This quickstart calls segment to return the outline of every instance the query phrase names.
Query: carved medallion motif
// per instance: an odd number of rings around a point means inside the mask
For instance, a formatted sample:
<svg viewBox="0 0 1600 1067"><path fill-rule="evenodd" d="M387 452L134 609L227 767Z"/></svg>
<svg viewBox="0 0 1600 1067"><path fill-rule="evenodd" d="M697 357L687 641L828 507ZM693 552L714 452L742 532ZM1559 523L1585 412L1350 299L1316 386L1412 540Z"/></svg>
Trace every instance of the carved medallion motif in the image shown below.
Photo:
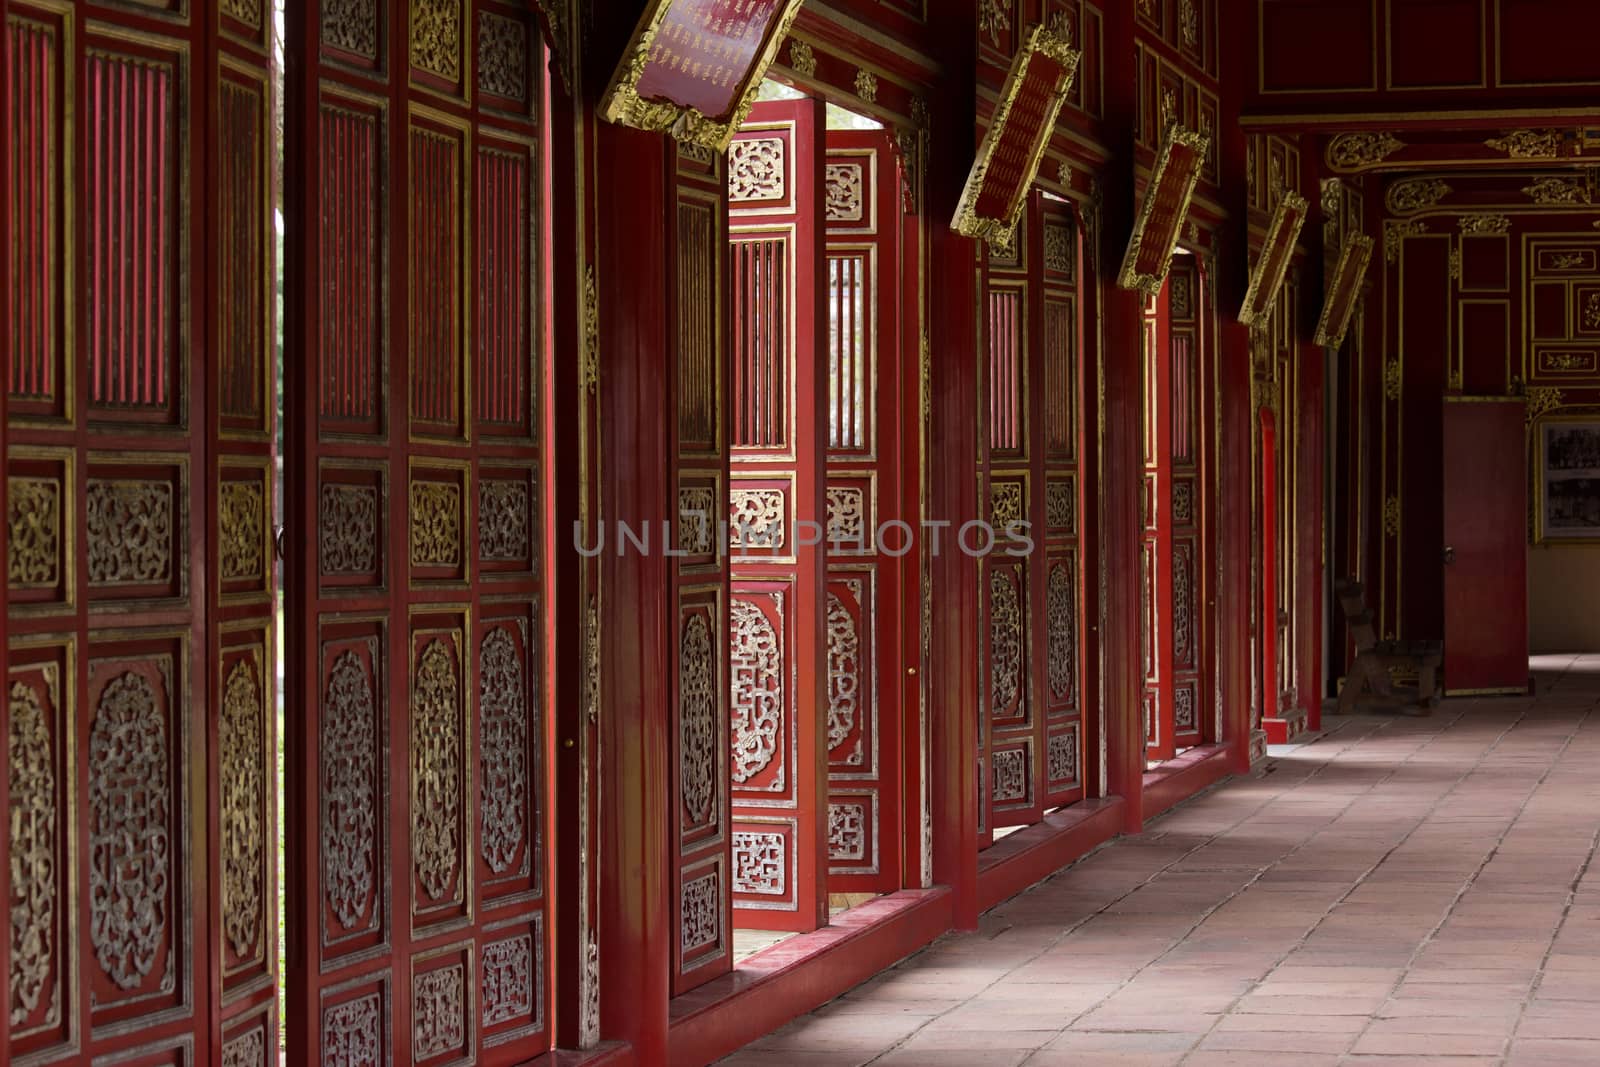
<svg viewBox="0 0 1600 1067"><path fill-rule="evenodd" d="M747 600L736 598L731 601L730 665L732 724L732 755L731 776L734 783L746 783L768 767L776 754L783 713L782 645L779 634L763 610ZM781 790L783 786L783 769L781 764L770 789Z"/></svg>
<svg viewBox="0 0 1600 1067"><path fill-rule="evenodd" d="M693 824L704 823L711 814L712 803L717 793L714 777L718 763L715 752L718 735L716 720L717 701L714 689L716 672L709 624L704 613L696 612L686 619L680 640L679 681L680 754L680 785L684 809Z"/></svg>
<svg viewBox="0 0 1600 1067"><path fill-rule="evenodd" d="M375 0L326 0L321 5L321 40L324 45L372 60L377 59L378 31L378 12Z"/></svg>
<svg viewBox="0 0 1600 1067"><path fill-rule="evenodd" d="M460 8L458 0L409 0L411 13L410 60L413 66L451 82L457 81L460 74Z"/></svg>
<svg viewBox="0 0 1600 1067"><path fill-rule="evenodd" d="M510 938L485 944L482 957L482 1022L486 1028L516 1020L526 1019L535 1013L535 965L532 934L522 933Z"/></svg>
<svg viewBox="0 0 1600 1067"><path fill-rule="evenodd" d="M530 724L525 674L515 639L505 627L495 627L482 639L479 658L481 755L480 782L481 855L488 868L499 875L511 869L522 854L526 831L525 805L528 794L528 741L531 725L536 736L538 724Z"/></svg>
<svg viewBox="0 0 1600 1067"><path fill-rule="evenodd" d="M456 964L424 972L414 977L412 1003L413 1054L419 1060L459 1049L465 1044L465 984L464 965Z"/></svg>
<svg viewBox="0 0 1600 1067"><path fill-rule="evenodd" d="M829 857L831 861L860 862L867 858L867 834L865 805L858 803L829 803L828 833Z"/></svg>
<svg viewBox="0 0 1600 1067"><path fill-rule="evenodd" d="M171 793L166 714L148 678L130 671L111 680L101 693L90 734L89 759L89 871L90 938L100 970L121 990L140 988L160 965L165 989L172 980L170 947L165 945L170 917L173 797Z"/></svg>
<svg viewBox="0 0 1600 1067"><path fill-rule="evenodd" d="M321 488L319 514L319 556L321 573L327 575L373 574L377 568L378 491L369 486L327 484Z"/></svg>
<svg viewBox="0 0 1600 1067"><path fill-rule="evenodd" d="M733 489L730 493L730 542L734 547L780 549L785 545L785 508L784 493L779 489Z"/></svg>
<svg viewBox="0 0 1600 1067"><path fill-rule="evenodd" d="M7 484L7 541L8 583L15 588L53 587L59 580L61 504L59 484L53 479L12 477Z"/></svg>
<svg viewBox="0 0 1600 1067"><path fill-rule="evenodd" d="M733 884L736 892L750 894L781 897L786 893L785 864L785 840L783 834L772 832L734 831L732 843L733 869Z"/></svg>
<svg viewBox="0 0 1600 1067"><path fill-rule="evenodd" d="M1075 640L1076 606L1075 591L1069 565L1059 561L1051 568L1048 580L1046 609L1049 653L1048 673L1051 696L1057 701L1066 701L1072 697L1076 678L1076 655Z"/></svg>
<svg viewBox="0 0 1600 1067"><path fill-rule="evenodd" d="M859 162L827 163L825 169L825 215L829 221L860 221L863 217L863 166Z"/></svg>
<svg viewBox="0 0 1600 1067"><path fill-rule="evenodd" d="M991 714L1002 717L1010 715L1020 696L1022 679L1022 618L1020 598L1016 584L1004 571L996 570L990 576L990 685Z"/></svg>
<svg viewBox="0 0 1600 1067"><path fill-rule="evenodd" d="M361 998L336 1005L326 1010L323 1017L322 1052L322 1067L380 1067L380 996L375 993Z"/></svg>
<svg viewBox="0 0 1600 1067"><path fill-rule="evenodd" d="M520 21L487 11L480 11L478 20L477 85L481 92L524 103L527 95L527 65L528 43L525 25Z"/></svg>
<svg viewBox="0 0 1600 1067"><path fill-rule="evenodd" d="M829 687L827 733L830 753L844 743L856 729L860 712L860 637L855 620L838 596L830 592L827 596L826 622ZM862 756L859 739L845 760L849 763L860 763Z"/></svg>
<svg viewBox="0 0 1600 1067"><path fill-rule="evenodd" d="M236 956L253 960L260 944L263 892L261 880L263 849L262 803L265 789L262 718L263 704L253 653L237 659L228 676L223 696L220 727L221 757L221 832L223 860L223 927Z"/></svg>
<svg viewBox="0 0 1600 1067"><path fill-rule="evenodd" d="M1028 797L1027 764L1027 752L1022 749L1007 749L992 753L991 761L992 771L991 795L994 802L1009 802L1026 801Z"/></svg>
<svg viewBox="0 0 1600 1067"><path fill-rule="evenodd" d="M412 818L411 849L416 875L430 901L447 900L457 887L461 852L460 815L462 771L462 749L458 667L455 655L444 639L434 638L424 648L416 671L412 697Z"/></svg>
<svg viewBox="0 0 1600 1067"><path fill-rule="evenodd" d="M414 566L446 567L459 565L461 557L461 492L459 484L421 480L410 483L410 558Z"/></svg>
<svg viewBox="0 0 1600 1067"><path fill-rule="evenodd" d="M59 1006L50 977L57 946L55 936L58 901L57 860L57 789L51 730L40 694L34 687L19 681L12 684L8 699L9 729L8 739L10 832L9 840L11 920L10 961L10 1024L18 1028L35 1016L48 993L46 1022L53 1023L59 1019Z"/></svg>
<svg viewBox="0 0 1600 1067"><path fill-rule="evenodd" d="M169 581L173 574L173 525L172 486L163 481L91 479L88 484L86 501L88 562L88 574L90 585L146 584Z"/></svg>
<svg viewBox="0 0 1600 1067"><path fill-rule="evenodd" d="M340 655L329 677L322 711L321 736L322 871L329 906L344 929L354 928L365 913L374 888L376 872L376 769L375 705L373 691L362 662L353 651Z"/></svg>
<svg viewBox="0 0 1600 1067"><path fill-rule="evenodd" d="M830 544L867 547L867 534L865 513L865 496L863 488L852 486L826 488L827 516L827 537Z"/></svg>
<svg viewBox="0 0 1600 1067"><path fill-rule="evenodd" d="M483 560L493 562L517 562L530 560L529 485L521 481L486 479L479 483L479 552Z"/></svg>
<svg viewBox="0 0 1600 1067"><path fill-rule="evenodd" d="M258 481L228 481L222 483L219 496L218 513L221 577L226 580L258 579L263 575L264 513L262 484Z"/></svg>
<svg viewBox="0 0 1600 1067"><path fill-rule="evenodd" d="M752 138L732 141L728 150L728 168L729 200L733 202L782 200L786 193L785 145L781 138Z"/></svg>
<svg viewBox="0 0 1600 1067"><path fill-rule="evenodd" d="M712 872L682 884L681 895L680 948L685 955L704 946L717 944L720 938L721 910L716 872Z"/></svg>

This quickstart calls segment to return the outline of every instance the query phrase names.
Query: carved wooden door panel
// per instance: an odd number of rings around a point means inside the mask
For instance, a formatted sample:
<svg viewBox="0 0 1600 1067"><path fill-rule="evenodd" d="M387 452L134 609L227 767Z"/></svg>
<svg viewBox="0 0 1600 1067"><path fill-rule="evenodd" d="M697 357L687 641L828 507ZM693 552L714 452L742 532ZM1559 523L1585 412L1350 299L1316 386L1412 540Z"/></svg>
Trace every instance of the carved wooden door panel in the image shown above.
<svg viewBox="0 0 1600 1067"><path fill-rule="evenodd" d="M1148 759L1169 759L1177 752L1173 732L1172 673L1174 638L1172 603L1173 578L1172 557L1173 515L1172 455L1173 451L1171 322L1173 281L1170 276L1161 293L1147 305L1144 320L1143 489L1141 497L1142 539L1141 568L1141 646L1144 680L1142 696Z"/></svg>
<svg viewBox="0 0 1600 1067"><path fill-rule="evenodd" d="M900 888L903 856L902 805L901 619L900 553L914 545L908 528L896 527L880 547L875 532L891 521L916 523L900 513L904 442L900 387L902 341L899 301L902 204L895 151L888 133L875 130L831 130L826 133L825 206L827 237L827 537L829 557L826 608L829 890L833 892L891 892Z"/></svg>
<svg viewBox="0 0 1600 1067"><path fill-rule="evenodd" d="M1278 658L1279 541L1279 498L1276 418L1271 410L1263 408L1259 412L1259 446L1258 503L1260 548L1259 563L1259 595L1256 624L1258 661L1256 682L1259 695L1260 719L1277 718L1280 694Z"/></svg>
<svg viewBox="0 0 1600 1067"><path fill-rule="evenodd" d="M729 149L732 411L729 539L733 558L729 629L734 902L737 920L754 928L809 930L826 923L826 734L822 732L825 691L825 568L818 524L825 514L824 477L826 365L820 351L824 337L822 105L812 99L763 103L756 107Z"/></svg>
<svg viewBox="0 0 1600 1067"><path fill-rule="evenodd" d="M1201 741L1205 691L1203 681L1207 636L1201 600L1207 559L1201 525L1204 480L1203 466L1208 418L1201 402L1202 354L1200 274L1193 257L1185 256L1174 262L1165 291L1170 313L1170 332L1167 345L1169 382L1167 418L1170 422L1170 493L1161 501L1170 513L1170 555L1164 569L1170 570L1171 682L1168 701L1171 715L1170 734L1173 748L1187 748Z"/></svg>
<svg viewBox="0 0 1600 1067"><path fill-rule="evenodd" d="M271 509L270 270L266 31L263 8L224 3L215 27L210 12L177 2L114 10L46 0L6 6L3 102L8 153L2 184L18 229L8 246L7 343L8 736L11 945L4 1016L12 1063L133 1056L141 1063L210 1062L223 1051L264 1056L275 1049L272 764L274 687Z"/></svg>
<svg viewBox="0 0 1600 1067"><path fill-rule="evenodd" d="M488 2L328 0L303 9L307 61L290 96L288 202L297 330L288 344L289 469L290 709L290 803L291 949L290 1063L351 1064L522 1061L541 1050L548 1035L543 807L542 537L540 191L538 37L525 9Z"/></svg>

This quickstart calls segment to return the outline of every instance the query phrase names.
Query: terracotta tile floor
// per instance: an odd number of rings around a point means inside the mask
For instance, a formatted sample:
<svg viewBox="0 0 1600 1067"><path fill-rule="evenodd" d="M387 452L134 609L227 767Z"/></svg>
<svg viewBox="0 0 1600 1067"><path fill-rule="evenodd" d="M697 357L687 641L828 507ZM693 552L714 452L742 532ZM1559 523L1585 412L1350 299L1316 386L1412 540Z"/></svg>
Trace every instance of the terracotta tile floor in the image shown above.
<svg viewBox="0 0 1600 1067"><path fill-rule="evenodd" d="M1078 1067L1082 1065L1413 1064L1600 1065L1600 870L1591 870L1600 818L1600 656L1536 658L1537 697L1448 701L1429 718L1327 717L1328 733L1313 743L1282 750L1251 776L1231 781L1152 822L1143 835L1118 840L984 916L976 933L947 936L902 964L724 1061L729 1064Z"/></svg>

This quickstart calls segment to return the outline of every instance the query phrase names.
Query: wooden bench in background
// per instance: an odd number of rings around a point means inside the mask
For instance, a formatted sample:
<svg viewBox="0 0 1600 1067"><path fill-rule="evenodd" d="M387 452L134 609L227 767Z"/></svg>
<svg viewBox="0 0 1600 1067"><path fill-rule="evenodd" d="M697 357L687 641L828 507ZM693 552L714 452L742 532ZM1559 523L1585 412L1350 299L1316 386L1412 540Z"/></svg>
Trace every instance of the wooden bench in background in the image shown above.
<svg viewBox="0 0 1600 1067"><path fill-rule="evenodd" d="M1361 705L1397 708L1408 714L1427 715L1441 698L1437 678L1442 659L1442 641L1378 641L1372 615L1364 603L1364 589L1359 582L1347 579L1336 581L1334 589L1343 610L1356 655L1339 696L1338 713L1347 715ZM1416 688L1395 684L1392 673L1416 674Z"/></svg>

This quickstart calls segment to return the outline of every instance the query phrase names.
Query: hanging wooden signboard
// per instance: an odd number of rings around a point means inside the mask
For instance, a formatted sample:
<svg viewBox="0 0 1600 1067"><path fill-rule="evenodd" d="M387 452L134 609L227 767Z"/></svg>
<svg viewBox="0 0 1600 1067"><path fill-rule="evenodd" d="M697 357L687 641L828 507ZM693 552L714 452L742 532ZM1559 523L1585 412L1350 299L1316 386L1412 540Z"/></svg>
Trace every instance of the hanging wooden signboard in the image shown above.
<svg viewBox="0 0 1600 1067"><path fill-rule="evenodd" d="M1238 317L1240 324L1251 325L1267 315L1277 299L1300 232L1307 216L1307 201L1301 194L1286 190L1282 194L1272 216L1260 253L1253 265L1244 302Z"/></svg>
<svg viewBox="0 0 1600 1067"><path fill-rule="evenodd" d="M777 51L799 11L802 0L650 0L600 103L600 115L608 121L656 132L668 132L677 140L723 152L755 102L758 89Z"/></svg>
<svg viewBox="0 0 1600 1067"><path fill-rule="evenodd" d="M1314 338L1316 344L1337 348L1343 342L1372 252L1373 240L1365 235L1352 234L1347 240L1342 250L1329 286Z"/></svg>
<svg viewBox="0 0 1600 1067"><path fill-rule="evenodd" d="M1207 135L1173 127L1168 132L1161 146L1125 255L1118 282L1123 289L1136 289L1153 298L1162 288L1185 220L1209 142Z"/></svg>
<svg viewBox="0 0 1600 1067"><path fill-rule="evenodd" d="M965 236L1005 241L1014 230L1078 66L1080 53L1042 26L1036 26L1023 41L1007 77L996 111L982 140L958 204L952 224L955 231Z"/></svg>

